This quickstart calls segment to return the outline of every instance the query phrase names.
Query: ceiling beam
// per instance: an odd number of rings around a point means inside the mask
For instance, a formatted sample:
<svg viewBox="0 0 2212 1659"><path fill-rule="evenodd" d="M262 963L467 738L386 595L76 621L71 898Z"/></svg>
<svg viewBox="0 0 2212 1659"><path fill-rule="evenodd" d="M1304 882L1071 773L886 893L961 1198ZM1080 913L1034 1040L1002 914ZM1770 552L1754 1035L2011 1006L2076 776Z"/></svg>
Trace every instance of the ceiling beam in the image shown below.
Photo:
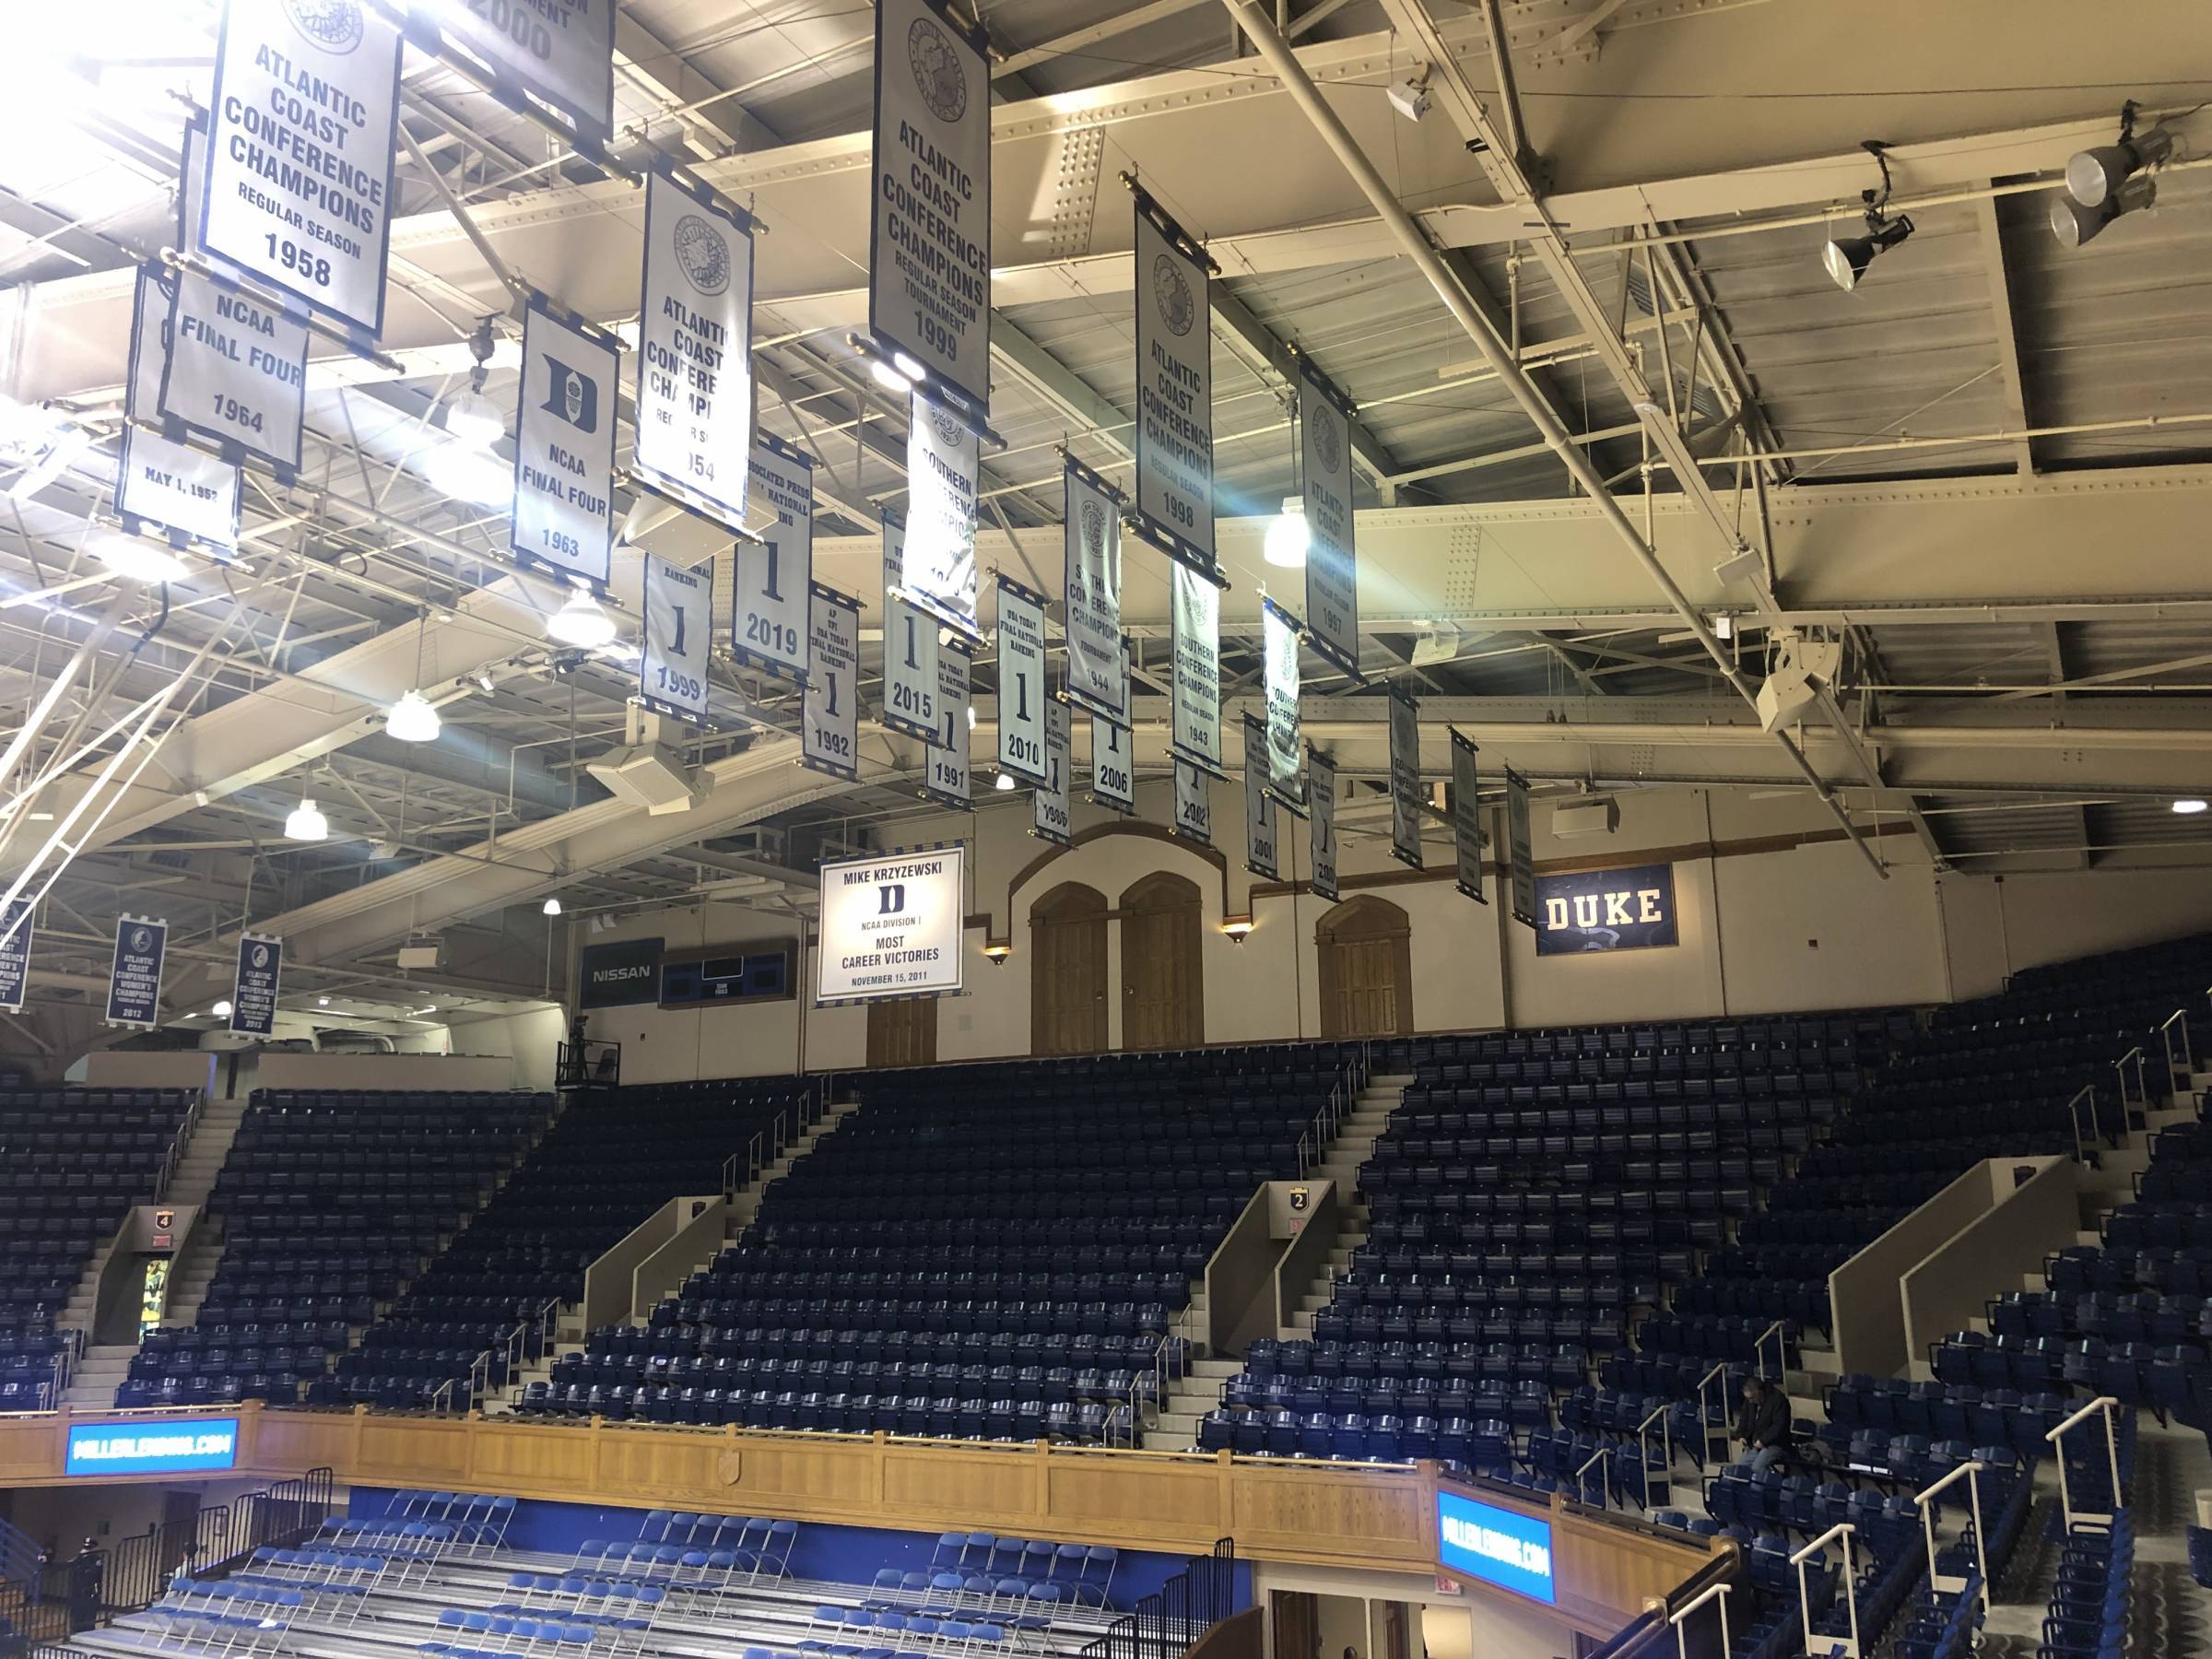
<svg viewBox="0 0 2212 1659"><path fill-rule="evenodd" d="M780 146L782 137L728 94L720 85L696 69L683 53L670 46L623 6L615 5L615 62L618 73L635 82L667 111L685 112L672 117L685 125L688 143L700 160Z"/></svg>
<svg viewBox="0 0 2212 1659"><path fill-rule="evenodd" d="M1295 359L1283 339L1221 283L1211 286L1211 313L1214 325L1265 362L1287 388L1296 384ZM1370 476L1386 502L1395 500L1395 487L1390 480L1401 466L1356 415L1349 422L1350 443L1354 463Z"/></svg>
<svg viewBox="0 0 2212 1659"><path fill-rule="evenodd" d="M2006 426L2021 435L2012 442L2015 469L2024 476L2036 470L2031 441L2025 435L2030 424L2027 409L2018 347L2017 318L1995 201L1985 197L1973 205L1979 247L1986 276L1997 357L2000 394Z"/></svg>

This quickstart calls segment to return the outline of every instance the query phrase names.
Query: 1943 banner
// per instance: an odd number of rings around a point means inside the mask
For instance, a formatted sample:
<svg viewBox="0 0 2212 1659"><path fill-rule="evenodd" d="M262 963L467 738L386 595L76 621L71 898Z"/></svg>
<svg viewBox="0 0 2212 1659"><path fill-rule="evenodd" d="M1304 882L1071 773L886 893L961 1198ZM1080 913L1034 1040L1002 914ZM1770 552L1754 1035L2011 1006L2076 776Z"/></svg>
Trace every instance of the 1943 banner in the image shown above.
<svg viewBox="0 0 2212 1659"><path fill-rule="evenodd" d="M1218 776L1225 775L1220 734L1219 591L1210 580L1179 562L1171 567L1171 633L1173 662L1171 735L1173 754Z"/></svg>
<svg viewBox="0 0 2212 1659"><path fill-rule="evenodd" d="M1304 785L1300 718L1300 666L1299 653L1301 629L1298 621L1268 597L1263 596L1263 679L1265 698L1266 750L1265 760L1265 785L1277 799L1294 810L1302 809Z"/></svg>
<svg viewBox="0 0 2212 1659"><path fill-rule="evenodd" d="M857 778L857 686L860 625L859 601L818 582L810 584L810 671L803 700L802 762L811 768L849 780Z"/></svg>
<svg viewBox="0 0 2212 1659"><path fill-rule="evenodd" d="M711 561L692 570L650 554L642 559L643 622L640 665L641 699L649 708L696 724L706 724L710 716L709 665L712 657L713 568Z"/></svg>
<svg viewBox="0 0 2212 1659"><path fill-rule="evenodd" d="M883 516L883 690L880 721L887 728L934 743L936 732L938 625L901 598L905 524L887 510Z"/></svg>
<svg viewBox="0 0 2212 1659"><path fill-rule="evenodd" d="M157 535L179 547L197 546L225 563L234 562L238 537L241 481L238 465L154 431L140 423L159 423L158 401L164 367L172 277L165 277L150 265L137 274L115 502L126 532Z"/></svg>
<svg viewBox="0 0 2212 1659"><path fill-rule="evenodd" d="M977 545L979 436L956 412L916 393L912 399L908 448L908 490L902 581L903 597L971 640L979 640Z"/></svg>
<svg viewBox="0 0 2212 1659"><path fill-rule="evenodd" d="M753 452L754 383L750 363L754 245L751 228L704 192L695 192L663 165L647 176L644 256L636 388L636 430L629 470L641 483L740 532L745 530L749 467L739 461Z"/></svg>
<svg viewBox="0 0 2212 1659"><path fill-rule="evenodd" d="M1314 649L1357 682L1362 679L1359 665L1359 619L1354 529L1350 405L1302 355L1299 360L1297 404L1300 434L1300 476L1308 546L1305 571L1306 622Z"/></svg>
<svg viewBox="0 0 2212 1659"><path fill-rule="evenodd" d="M807 679L808 585L812 578L813 458L771 432L757 432L750 460L750 499L759 517L773 511L755 539L741 536L735 547L733 601L733 650L739 660L804 685Z"/></svg>
<svg viewBox="0 0 2212 1659"><path fill-rule="evenodd" d="M1171 828L1174 834L1206 846L1212 845L1210 776L1187 761L1178 759L1172 760L1174 818Z"/></svg>
<svg viewBox="0 0 2212 1659"><path fill-rule="evenodd" d="M117 923L105 1018L108 1023L150 1030L159 1023L159 994L168 926L167 921L124 916Z"/></svg>
<svg viewBox="0 0 2212 1659"><path fill-rule="evenodd" d="M964 810L971 808L970 697L971 693L971 651L957 640L942 647L937 655L936 729L927 747L924 794L941 804Z"/></svg>
<svg viewBox="0 0 2212 1659"><path fill-rule="evenodd" d="M1126 724L1128 718L1126 660L1120 631L1122 578L1121 512L1125 498L1095 473L1069 456L1065 466L1065 630L1068 660L1065 694L1078 706L1100 717Z"/></svg>
<svg viewBox="0 0 2212 1659"><path fill-rule="evenodd" d="M1135 232L1137 417L1135 440L1137 526L1146 538L1174 559L1212 577L1217 568L1214 526L1209 267L1196 243L1148 195L1137 193Z"/></svg>
<svg viewBox="0 0 2212 1659"><path fill-rule="evenodd" d="M1268 880L1280 879L1278 834L1280 821L1267 781L1269 739L1264 724L1247 715L1243 723L1245 824L1248 870Z"/></svg>
<svg viewBox="0 0 2212 1659"><path fill-rule="evenodd" d="M1046 665L1043 598L1002 574L998 578L997 606L998 762L1001 769L1033 783L1048 783Z"/></svg>
<svg viewBox="0 0 2212 1659"><path fill-rule="evenodd" d="M1335 763L1316 750L1309 752L1307 797L1310 818L1311 883L1314 893L1334 903L1340 898L1337 878L1337 843L1335 827L1336 776Z"/></svg>
<svg viewBox="0 0 2212 1659"><path fill-rule="evenodd" d="M604 589L610 576L613 538L612 475L615 458L618 350L613 336L533 294L525 312L510 546L518 559Z"/></svg>
<svg viewBox="0 0 2212 1659"><path fill-rule="evenodd" d="M277 937L246 933L241 935L238 947L231 1009L227 1028L233 1033L266 1037L274 1035L274 1022L278 1002L283 945Z"/></svg>
<svg viewBox="0 0 2212 1659"><path fill-rule="evenodd" d="M1070 753L1070 707L1056 699L1047 705L1046 778L1032 792L1033 829L1037 836L1063 846L1069 844L1071 822Z"/></svg>
<svg viewBox="0 0 2212 1659"><path fill-rule="evenodd" d="M1484 902L1481 879L1483 837L1478 789L1477 747L1454 728L1451 732L1453 770L1452 791L1452 814L1455 848L1455 880L1460 891L1478 902Z"/></svg>
<svg viewBox="0 0 2212 1659"><path fill-rule="evenodd" d="M457 52L481 67L500 100L521 112L533 102L557 111L574 130L580 151L593 157L607 143L613 123L614 0L406 0L409 36ZM379 0L389 8L396 0Z"/></svg>
<svg viewBox="0 0 2212 1659"><path fill-rule="evenodd" d="M1536 883L1534 869L1529 793L1527 780L1508 767L1503 773L1507 788L1506 820L1511 892L1511 911L1514 920L1533 929L1537 925Z"/></svg>
<svg viewBox="0 0 2212 1659"><path fill-rule="evenodd" d="M1414 700L1394 692L1389 697L1388 718L1389 762L1392 802L1392 849L1394 855L1416 869L1424 868L1421 846L1421 770L1418 705Z"/></svg>

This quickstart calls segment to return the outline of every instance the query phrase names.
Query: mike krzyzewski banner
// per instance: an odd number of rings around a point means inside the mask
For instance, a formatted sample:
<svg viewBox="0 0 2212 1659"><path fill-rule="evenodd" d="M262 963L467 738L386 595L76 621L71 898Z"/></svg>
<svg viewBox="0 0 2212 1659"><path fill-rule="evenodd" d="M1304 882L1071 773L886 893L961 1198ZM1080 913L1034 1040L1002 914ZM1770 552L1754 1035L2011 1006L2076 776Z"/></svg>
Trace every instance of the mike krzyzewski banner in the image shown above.
<svg viewBox="0 0 2212 1659"><path fill-rule="evenodd" d="M824 1004L956 993L961 988L965 912L964 845L954 844L822 865L819 888L817 999Z"/></svg>

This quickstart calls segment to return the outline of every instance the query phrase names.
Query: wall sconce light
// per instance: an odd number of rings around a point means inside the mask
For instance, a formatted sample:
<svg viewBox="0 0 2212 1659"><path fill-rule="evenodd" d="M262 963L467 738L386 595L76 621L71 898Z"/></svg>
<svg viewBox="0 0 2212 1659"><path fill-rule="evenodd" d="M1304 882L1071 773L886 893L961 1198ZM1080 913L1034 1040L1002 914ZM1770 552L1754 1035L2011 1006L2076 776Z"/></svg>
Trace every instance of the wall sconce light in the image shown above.
<svg viewBox="0 0 2212 1659"><path fill-rule="evenodd" d="M983 955L995 966L1002 966L1011 954L1011 939L987 939L983 948Z"/></svg>
<svg viewBox="0 0 2212 1659"><path fill-rule="evenodd" d="M1224 916L1220 929L1235 944L1241 945L1253 927L1253 918L1248 913Z"/></svg>

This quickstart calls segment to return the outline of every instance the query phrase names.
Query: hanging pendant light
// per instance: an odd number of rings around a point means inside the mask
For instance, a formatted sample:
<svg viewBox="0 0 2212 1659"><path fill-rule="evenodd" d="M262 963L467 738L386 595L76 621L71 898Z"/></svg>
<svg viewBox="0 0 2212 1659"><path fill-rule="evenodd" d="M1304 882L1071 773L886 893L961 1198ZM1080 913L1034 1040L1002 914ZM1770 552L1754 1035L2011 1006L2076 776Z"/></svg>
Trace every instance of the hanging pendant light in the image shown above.
<svg viewBox="0 0 2212 1659"><path fill-rule="evenodd" d="M437 739L441 730L441 723L436 708L418 690L410 689L386 712L385 726L386 734L396 741L410 743L430 742Z"/></svg>
<svg viewBox="0 0 2212 1659"><path fill-rule="evenodd" d="M319 842L327 839L329 829L327 818L312 796L303 796L299 805L293 809L285 821L284 831L287 840L302 842Z"/></svg>
<svg viewBox="0 0 2212 1659"><path fill-rule="evenodd" d="M596 648L611 641L617 630L615 622L587 590L577 589L547 621L547 631L549 637L561 643L586 649Z"/></svg>

